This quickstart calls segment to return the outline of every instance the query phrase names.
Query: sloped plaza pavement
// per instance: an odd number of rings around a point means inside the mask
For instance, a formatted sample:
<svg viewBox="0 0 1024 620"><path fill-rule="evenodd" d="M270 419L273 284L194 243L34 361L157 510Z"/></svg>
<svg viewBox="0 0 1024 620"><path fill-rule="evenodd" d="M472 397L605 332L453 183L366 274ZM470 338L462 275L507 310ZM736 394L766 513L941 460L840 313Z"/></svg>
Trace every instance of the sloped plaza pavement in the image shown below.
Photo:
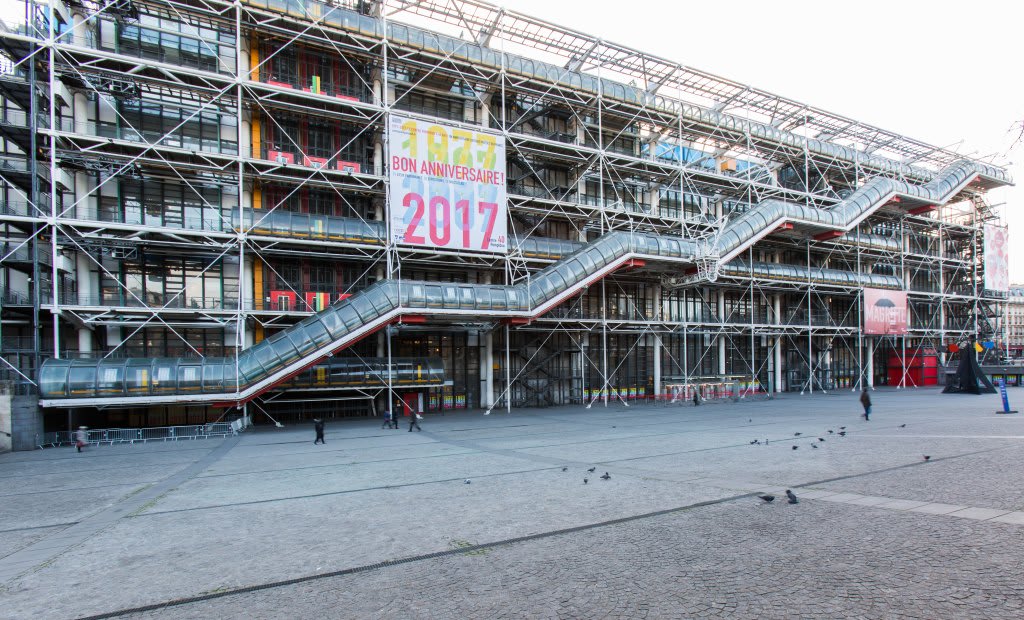
<svg viewBox="0 0 1024 620"><path fill-rule="evenodd" d="M936 390L877 390L872 421L861 420L857 394L847 391L724 404L600 406L427 416L421 432L384 429L374 420L329 421L325 446L314 445L312 425L260 429L224 440L92 447L80 454L69 448L0 455L0 618L150 617L155 618L670 618L713 617L736 618L1020 618L1024 613L1021 551L1024 547L1024 486L1018 483L1024 448L1024 414L997 416L998 396L940 395ZM801 501L787 504L784 489L793 489ZM771 504L757 498L766 492L778 496Z"/></svg>

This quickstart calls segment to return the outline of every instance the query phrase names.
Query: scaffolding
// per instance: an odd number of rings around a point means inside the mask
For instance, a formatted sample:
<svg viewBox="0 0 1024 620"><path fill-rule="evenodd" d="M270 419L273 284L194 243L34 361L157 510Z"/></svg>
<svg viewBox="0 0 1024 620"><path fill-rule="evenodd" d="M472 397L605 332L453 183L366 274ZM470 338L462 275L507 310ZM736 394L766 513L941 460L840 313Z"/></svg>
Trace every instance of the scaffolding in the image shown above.
<svg viewBox="0 0 1024 620"><path fill-rule="evenodd" d="M134 358L182 358L179 367L209 367L236 382L213 391L120 399L120 406L144 409L255 403L278 418L281 382L332 354L387 363L394 356L442 360L445 378L424 391L426 409L499 408L671 398L679 385L739 382L742 395L857 389L890 382L906 388L918 383L907 366L928 355L945 364L949 343L999 339L997 309L1006 294L984 289L983 225L1000 222L984 195L1011 180L1002 168L495 5L479 1L120 0L24 0L24 20L0 30L0 98L3 350L6 377L35 393L44 360L76 359L80 368ZM506 144L510 251L502 254L417 248L393 242L388 230L388 122L392 113L500 133ZM392 286L395 305L356 332L303 349L248 385L245 361L289 338L297 322L350 305ZM506 295L535 286L572 256L610 246L618 234L629 236L620 259L523 308ZM864 335L863 288L907 291L911 323L906 335ZM507 305L457 307L409 296L406 289L425 282L490 292ZM396 403L390 374L385 396L353 401L339 386L302 415L342 410L353 416ZM102 400L97 376L90 399L56 398L44 405L114 409L119 395Z"/></svg>

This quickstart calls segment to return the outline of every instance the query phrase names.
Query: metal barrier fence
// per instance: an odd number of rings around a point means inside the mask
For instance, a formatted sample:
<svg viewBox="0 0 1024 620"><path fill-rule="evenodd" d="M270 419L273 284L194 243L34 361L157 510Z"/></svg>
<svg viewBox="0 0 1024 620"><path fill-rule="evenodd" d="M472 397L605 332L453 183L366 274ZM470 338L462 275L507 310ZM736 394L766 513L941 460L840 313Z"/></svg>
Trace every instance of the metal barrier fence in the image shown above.
<svg viewBox="0 0 1024 620"><path fill-rule="evenodd" d="M167 441L188 440L226 437L237 433L240 425L224 422L193 425L141 428L88 429L87 434L88 444L93 445L155 441ZM42 434L42 441L38 444L40 448L48 447L73 446L76 442L76 431L60 431Z"/></svg>

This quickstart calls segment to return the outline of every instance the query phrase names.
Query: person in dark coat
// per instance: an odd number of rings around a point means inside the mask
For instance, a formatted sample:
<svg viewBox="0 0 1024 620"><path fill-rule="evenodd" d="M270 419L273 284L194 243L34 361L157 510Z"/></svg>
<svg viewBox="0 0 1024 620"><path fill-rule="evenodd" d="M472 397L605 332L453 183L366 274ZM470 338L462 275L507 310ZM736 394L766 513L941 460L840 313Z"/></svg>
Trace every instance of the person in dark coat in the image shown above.
<svg viewBox="0 0 1024 620"><path fill-rule="evenodd" d="M316 434L316 438L314 442L314 446L318 443L325 444L324 435L324 421L319 418L314 418L314 425Z"/></svg>
<svg viewBox="0 0 1024 620"><path fill-rule="evenodd" d="M409 432L412 432L414 425L417 431L422 431L419 425L418 420L420 419L420 415L414 412L410 412L410 423Z"/></svg>
<svg viewBox="0 0 1024 620"><path fill-rule="evenodd" d="M872 404L871 399L867 389L863 389L861 394L860 401L864 409L863 417L867 421L871 420L870 419L871 408Z"/></svg>

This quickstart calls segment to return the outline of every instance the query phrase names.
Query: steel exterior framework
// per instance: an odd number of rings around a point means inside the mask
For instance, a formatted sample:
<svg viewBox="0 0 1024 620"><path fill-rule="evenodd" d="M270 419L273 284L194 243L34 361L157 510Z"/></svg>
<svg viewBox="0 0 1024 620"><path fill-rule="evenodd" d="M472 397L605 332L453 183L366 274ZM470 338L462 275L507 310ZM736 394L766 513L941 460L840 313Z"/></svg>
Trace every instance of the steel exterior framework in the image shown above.
<svg viewBox="0 0 1024 620"><path fill-rule="evenodd" d="M409 115L414 96L463 106L460 121L502 133L508 147L510 228L519 238L548 237L584 242L616 229L714 241L725 223L769 198L824 209L878 175L919 185L964 156L554 24L478 1L288 2L207 0L27 0L29 27L2 32L9 80L18 84L0 91L7 118L14 118L22 81L30 94L23 121L30 144L4 133L5 159L26 165L0 168L4 188L5 266L30 249L28 282L3 269L7 299L22 293L34 306L26 312L5 308L4 324L34 339L30 359L5 350L9 376L30 389L41 356L120 356L133 336L155 326L181 341L190 354L203 355L185 336L185 329L220 329L225 351L237 351L307 312L273 310L257 287L256 269L278 275L282 261L329 258L368 277L400 279L426 271L483 283L517 283L551 261L516 249L503 256L274 234L235 221L285 210L288 196L313 189L335 194L343 204L370 204L354 217L384 221L388 194L386 122L393 110ZM767 390L857 389L875 381L872 354L883 347L904 359L971 338L999 338L993 311L1001 294L982 290L982 224L999 220L985 201L986 184L975 184L945 206L890 204L843 237L819 238L798 226L772 232L736 259L731 270L714 260L687 274L647 268L610 277L548 315L524 326L481 315L462 328L480 334L480 406L626 400L618 388L645 381L655 396L663 394L663 376L746 375ZM140 251L162 257L194 256L223 277L234 268L238 293L179 305L189 284L156 300L135 294L121 263ZM110 221L100 210L126 179L189 188L219 188L222 203L199 199L216 216L184 224ZM901 279L911 298L911 330L905 337L868 339L861 335L860 287L812 280L820 267L862 274L887 272ZM308 148L283 128L294 117L315 118L346 131L331 160L359 145L373 154L349 171L268 159L263 131L286 136L301 157ZM275 56L307 49L352 69L364 97L329 96L267 77ZM125 116L125 101L182 109L178 122L151 132ZM194 32L203 68L170 60L167 41L186 40ZM753 275L754 262L802 267L806 279L764 280ZM195 118L218 118L215 143L177 139ZM449 34L448 44L419 44L388 29L391 24ZM157 42L149 52L126 51L119 36L134 28ZM496 51L498 65L465 59L472 44ZM513 356L544 331L558 343L552 351L545 341L513 364ZM835 380L834 359L856 360L848 383ZM854 234L891 236L897 247L855 242ZM377 335L376 354L390 356L394 333ZM268 187L286 188L286 198L275 204L261 203ZM547 75L516 65L522 56L546 63ZM684 297L706 310L674 312L668 308ZM576 74L597 78L597 90L571 84ZM104 286L122 290L116 302L94 293ZM374 21L360 22L333 19L341 12ZM545 364L572 376L557 380ZM545 398L543 374L556 398Z"/></svg>

